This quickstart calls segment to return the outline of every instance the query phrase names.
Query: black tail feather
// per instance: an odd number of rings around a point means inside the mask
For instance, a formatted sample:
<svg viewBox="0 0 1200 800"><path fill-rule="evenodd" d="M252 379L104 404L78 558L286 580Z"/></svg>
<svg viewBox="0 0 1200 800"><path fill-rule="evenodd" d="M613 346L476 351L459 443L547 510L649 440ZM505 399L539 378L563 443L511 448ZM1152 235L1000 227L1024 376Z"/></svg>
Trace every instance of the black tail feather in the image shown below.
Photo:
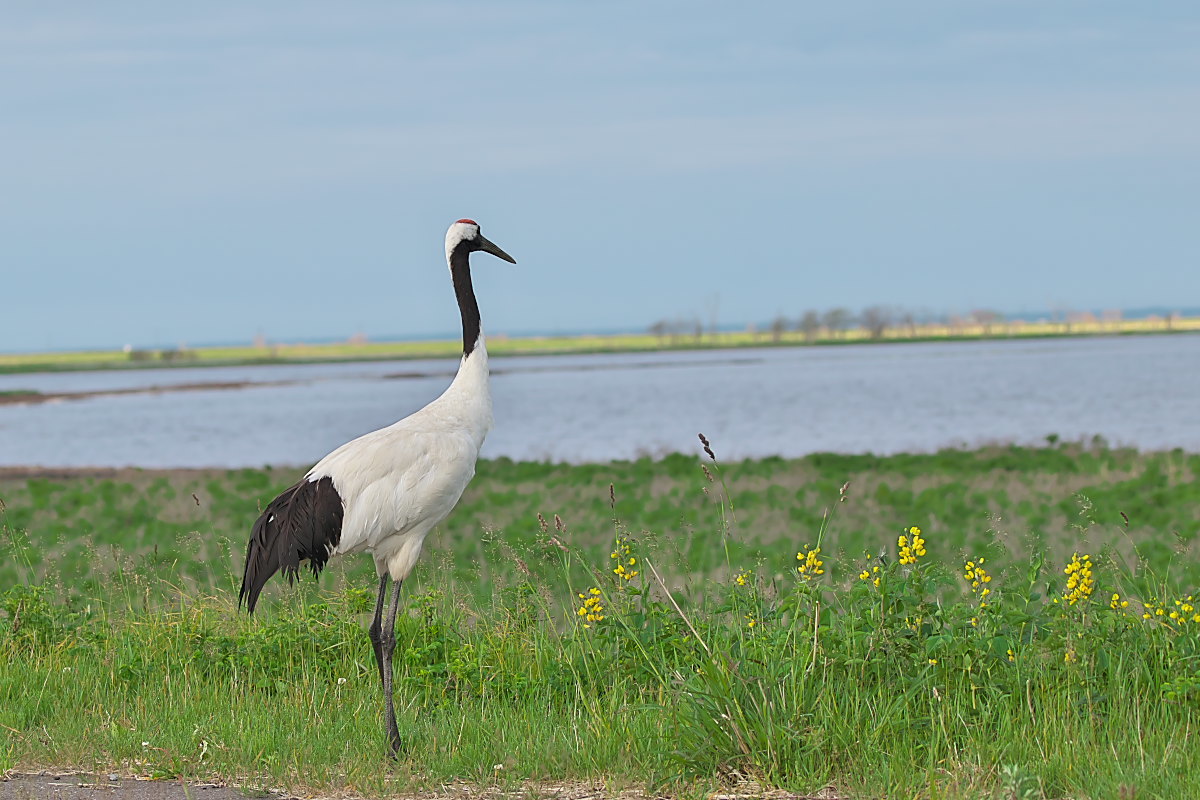
<svg viewBox="0 0 1200 800"><path fill-rule="evenodd" d="M344 510L343 502L330 477L323 477L316 481L302 480L282 493L270 503L254 523L248 545L243 580L239 596L239 605L245 603L250 613L254 612L261 591L269 578L281 569L291 583L297 577L301 561L308 560L314 576L318 576L340 539Z"/></svg>

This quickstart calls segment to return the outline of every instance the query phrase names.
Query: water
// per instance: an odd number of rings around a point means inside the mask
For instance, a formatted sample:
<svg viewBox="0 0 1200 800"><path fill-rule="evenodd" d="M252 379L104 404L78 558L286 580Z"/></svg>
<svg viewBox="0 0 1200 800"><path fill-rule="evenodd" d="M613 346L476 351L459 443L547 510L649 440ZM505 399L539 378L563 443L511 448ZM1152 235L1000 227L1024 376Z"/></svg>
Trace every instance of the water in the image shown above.
<svg viewBox="0 0 1200 800"><path fill-rule="evenodd" d="M1100 435L1113 444L1200 451L1200 335L912 344L493 359L494 429L484 447L484 456L579 462L698 450L697 432L708 434L721 458L774 455L795 456L818 451L892 453L996 442L1039 443L1052 433L1069 440ZM0 465L85 466L245 466L310 464L341 443L416 410L443 390L457 365L453 360L354 364L295 365L0 376L0 390L33 389L46 393L132 389L186 384L252 382L246 388L127 394L26 405L0 405Z"/></svg>

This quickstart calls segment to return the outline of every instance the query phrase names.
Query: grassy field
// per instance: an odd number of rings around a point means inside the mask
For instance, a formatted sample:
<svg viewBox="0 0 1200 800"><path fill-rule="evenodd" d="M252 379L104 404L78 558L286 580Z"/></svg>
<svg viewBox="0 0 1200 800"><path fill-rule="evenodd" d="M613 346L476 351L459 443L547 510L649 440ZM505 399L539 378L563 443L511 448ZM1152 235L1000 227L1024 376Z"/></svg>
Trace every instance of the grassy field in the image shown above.
<svg viewBox="0 0 1200 800"><path fill-rule="evenodd" d="M1113 321L973 324L927 324L888 328L876 339L863 329L815 331L812 336L792 330L775 333L749 331L705 333L698 335L668 335L634 334L528 337L492 336L487 343L490 354L498 356L567 354L737 348L771 346L835 345L871 342L922 341L961 341L996 338L1039 338L1059 336L1130 335L1200 332L1200 318L1151 319ZM243 364L389 360L452 357L461 350L459 339L398 342L339 342L323 344L279 343L259 347L244 346L154 350L100 350L35 353L0 353L0 374L51 371L239 365Z"/></svg>
<svg viewBox="0 0 1200 800"><path fill-rule="evenodd" d="M0 769L51 764L182 777L222 777L253 786L395 794L457 779L512 788L570 779L696 795L747 776L796 792L830 789L835 797L1200 797L1200 759L1194 736L1200 717L1200 611L1193 607L1200 571L1193 549L1200 526L1200 456L1056 444L888 457L822 455L721 464L703 456L579 466L485 461L461 505L426 545L426 556L409 583L396 656L399 715L407 746L397 764L385 758L377 681L365 629L375 585L368 558L335 561L319 581L270 587L256 619L237 614L235 599L247 529L262 504L299 475L299 469L0 476L4 513L0 564Z"/></svg>

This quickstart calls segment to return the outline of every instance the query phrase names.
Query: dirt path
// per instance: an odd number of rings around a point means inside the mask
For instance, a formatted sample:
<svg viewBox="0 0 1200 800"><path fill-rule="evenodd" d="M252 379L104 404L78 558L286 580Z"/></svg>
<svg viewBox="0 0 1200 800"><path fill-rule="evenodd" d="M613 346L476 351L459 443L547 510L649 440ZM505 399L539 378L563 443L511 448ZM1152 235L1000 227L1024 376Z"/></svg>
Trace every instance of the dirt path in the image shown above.
<svg viewBox="0 0 1200 800"><path fill-rule="evenodd" d="M43 773L12 773L0 777L0 800L246 800L251 797L266 800L300 800L294 795L235 788L221 783L187 783L176 781L136 779L115 774ZM529 800L534 797L543 800L665 800L635 789L611 792L600 786L584 783L528 787L516 791L460 785L448 785L417 794L399 795L404 800ZM840 800L832 789L813 795L797 795L779 791L764 791L752 784L709 796L709 800Z"/></svg>
<svg viewBox="0 0 1200 800"><path fill-rule="evenodd" d="M23 774L17 773L0 780L0 800L245 800L249 797L260 797L272 800L284 800L285 795L246 793L235 788L213 783L187 784L177 781L139 780L115 775L53 774Z"/></svg>

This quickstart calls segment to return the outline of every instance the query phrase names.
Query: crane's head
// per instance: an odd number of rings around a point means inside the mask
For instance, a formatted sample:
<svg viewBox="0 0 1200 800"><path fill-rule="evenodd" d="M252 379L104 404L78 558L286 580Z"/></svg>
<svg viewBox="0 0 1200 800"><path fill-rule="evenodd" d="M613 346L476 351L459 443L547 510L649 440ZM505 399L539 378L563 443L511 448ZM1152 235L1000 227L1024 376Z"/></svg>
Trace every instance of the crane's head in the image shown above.
<svg viewBox="0 0 1200 800"><path fill-rule="evenodd" d="M451 259L452 254L459 250L463 250L467 253L478 251L489 253L511 263L515 264L516 260L481 234L479 225L472 219L460 219L451 225L447 231L445 244L447 259Z"/></svg>

